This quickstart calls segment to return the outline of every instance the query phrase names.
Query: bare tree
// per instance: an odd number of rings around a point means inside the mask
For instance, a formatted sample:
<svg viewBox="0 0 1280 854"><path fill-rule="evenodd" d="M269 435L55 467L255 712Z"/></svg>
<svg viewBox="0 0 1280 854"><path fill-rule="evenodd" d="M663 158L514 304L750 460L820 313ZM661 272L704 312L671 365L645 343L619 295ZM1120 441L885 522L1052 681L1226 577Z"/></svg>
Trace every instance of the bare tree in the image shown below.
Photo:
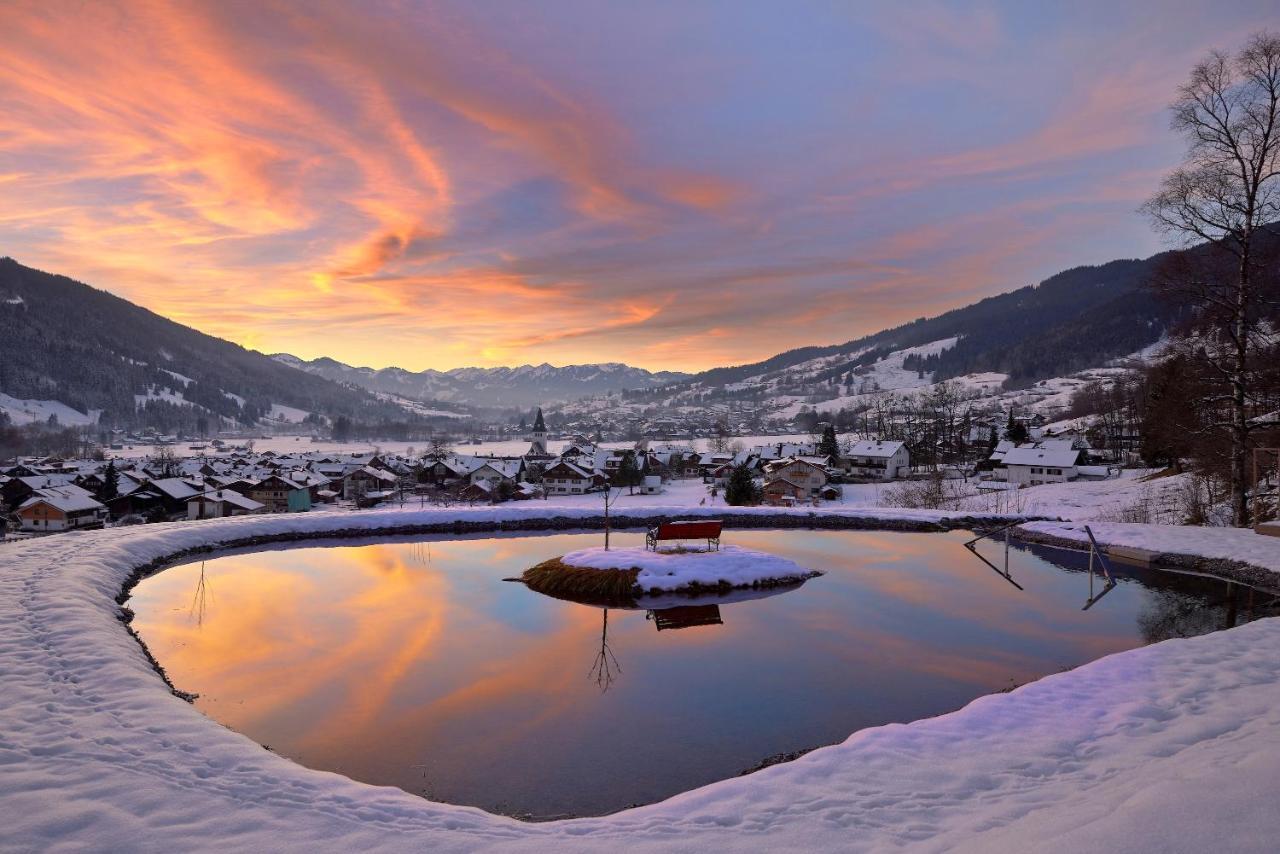
<svg viewBox="0 0 1280 854"><path fill-rule="evenodd" d="M442 458L447 456L452 453L452 448L449 435L444 433L433 432L430 438L427 455L436 458Z"/></svg>
<svg viewBox="0 0 1280 854"><path fill-rule="evenodd" d="M1207 255L1226 253L1232 262L1225 276L1218 262L1162 278L1161 288L1174 298L1189 299L1205 320L1206 356L1230 389L1229 399L1222 401L1230 444L1230 476L1232 520L1237 527L1248 524L1246 461L1249 441L1250 365L1265 330L1260 322L1265 280L1257 248L1265 226L1280 217L1280 34L1260 32L1234 55L1217 51L1195 66L1172 106L1172 127L1189 141L1185 163L1165 178L1159 192L1143 206L1157 228L1187 243L1207 242Z"/></svg>

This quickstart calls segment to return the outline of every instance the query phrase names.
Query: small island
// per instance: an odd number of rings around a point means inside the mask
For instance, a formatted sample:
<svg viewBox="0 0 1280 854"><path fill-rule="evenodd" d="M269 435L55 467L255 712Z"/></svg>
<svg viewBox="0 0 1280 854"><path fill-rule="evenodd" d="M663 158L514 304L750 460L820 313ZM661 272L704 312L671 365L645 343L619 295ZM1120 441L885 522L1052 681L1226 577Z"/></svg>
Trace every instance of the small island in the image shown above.
<svg viewBox="0 0 1280 854"><path fill-rule="evenodd" d="M764 588L796 584L823 574L773 554L727 544L717 549L693 549L681 547L656 551L641 547L605 548L601 547L578 550L543 562L526 571L521 579L533 590L554 596L597 601L634 599L642 596L666 593L695 594L739 588Z"/></svg>

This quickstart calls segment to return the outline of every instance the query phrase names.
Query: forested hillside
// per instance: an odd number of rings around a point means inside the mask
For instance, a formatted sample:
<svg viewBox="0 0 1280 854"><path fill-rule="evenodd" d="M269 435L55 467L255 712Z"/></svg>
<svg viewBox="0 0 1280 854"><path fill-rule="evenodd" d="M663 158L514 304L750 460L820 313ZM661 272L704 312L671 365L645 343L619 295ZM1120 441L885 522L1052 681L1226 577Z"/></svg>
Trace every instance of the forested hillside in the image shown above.
<svg viewBox="0 0 1280 854"><path fill-rule="evenodd" d="M797 365L816 358L849 354L848 363L838 362L823 369L837 376L883 353L956 337L956 345L936 355L916 359L908 367L922 369L940 379L987 371L1008 374L1010 386L1026 385L1043 378L1061 376L1137 351L1155 342L1180 317L1178 308L1153 296L1145 286L1163 257L1164 253L1142 260L1119 260L1098 266L1082 266L1056 274L1037 285L1020 288L932 318L925 318L876 334L833 346L800 348L751 365L714 369L698 375L692 381L708 385L730 383Z"/></svg>
<svg viewBox="0 0 1280 854"><path fill-rule="evenodd" d="M405 411L364 391L300 372L253 351L175 323L127 301L71 279L34 270L6 257L0 259L0 392L19 399L58 400L81 412L103 410L102 425L129 427L144 425L171 427L197 418L234 420L247 425L271 414L274 405L331 417L344 415L353 420L405 419Z"/></svg>

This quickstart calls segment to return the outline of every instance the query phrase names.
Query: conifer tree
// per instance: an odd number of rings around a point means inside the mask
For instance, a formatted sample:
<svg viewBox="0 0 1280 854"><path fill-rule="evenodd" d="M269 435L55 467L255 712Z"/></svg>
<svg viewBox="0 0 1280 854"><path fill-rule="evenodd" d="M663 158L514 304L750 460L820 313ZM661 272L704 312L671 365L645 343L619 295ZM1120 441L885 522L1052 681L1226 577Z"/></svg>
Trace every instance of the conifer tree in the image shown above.
<svg viewBox="0 0 1280 854"><path fill-rule="evenodd" d="M733 467L725 491L725 501L730 505L739 506L759 503L761 492L757 487L749 467L744 463L739 463Z"/></svg>

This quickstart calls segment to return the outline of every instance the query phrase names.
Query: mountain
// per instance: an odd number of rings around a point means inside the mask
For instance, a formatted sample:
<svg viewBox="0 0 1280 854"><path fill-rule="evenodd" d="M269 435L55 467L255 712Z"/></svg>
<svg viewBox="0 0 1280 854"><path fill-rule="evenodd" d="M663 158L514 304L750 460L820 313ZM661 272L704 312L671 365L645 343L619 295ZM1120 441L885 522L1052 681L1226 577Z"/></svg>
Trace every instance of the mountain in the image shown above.
<svg viewBox="0 0 1280 854"><path fill-rule="evenodd" d="M689 382L706 388L738 383L822 362L814 380L828 381L873 364L887 354L955 338L937 352L908 359L907 367L932 373L934 381L990 371L1005 374L1007 386L1028 386L1041 379L1061 376L1141 350L1156 341L1182 316L1181 308L1162 301L1145 288L1160 264L1173 253L1165 252L1143 259L1116 260L1102 265L1076 267L1057 274L1040 283L995 296L932 318L925 318L841 344L793 349L757 363L707 370L692 377Z"/></svg>
<svg viewBox="0 0 1280 854"><path fill-rule="evenodd" d="M813 423L816 412L836 417L843 427L887 393L907 395L923 392L946 380L953 380L964 395L985 399L989 405L1035 409L1049 415L1067 410L1074 392L1090 382L1107 380L1129 356L1154 352L1156 344L1189 316L1189 307L1161 300L1147 287L1163 266L1208 249L1196 248L1069 269L1036 284L985 299L951 311L838 344L797 348L755 363L711 369L665 387L579 401L551 413L563 429L651 429L654 433L704 431L726 422L731 429L750 433Z"/></svg>
<svg viewBox="0 0 1280 854"><path fill-rule="evenodd" d="M288 354L277 354L271 357L286 365L335 381L355 385L377 392L415 400L433 400L478 407L527 408L625 389L649 389L687 380L690 375L672 372L653 372L618 363L589 364L558 367L547 364L489 368L470 367L441 371L429 369L416 373L395 367L380 369L350 366L325 357L307 361Z"/></svg>
<svg viewBox="0 0 1280 854"><path fill-rule="evenodd" d="M212 429L220 418L243 425L303 420L313 413L330 418L342 416L359 423L412 419L407 410L368 391L298 372L262 354L186 327L106 292L67 278L35 270L6 257L0 259L0 409L18 423L54 415L60 423L93 423L101 410L101 424L129 428L151 426L166 430L193 429L199 420Z"/></svg>

